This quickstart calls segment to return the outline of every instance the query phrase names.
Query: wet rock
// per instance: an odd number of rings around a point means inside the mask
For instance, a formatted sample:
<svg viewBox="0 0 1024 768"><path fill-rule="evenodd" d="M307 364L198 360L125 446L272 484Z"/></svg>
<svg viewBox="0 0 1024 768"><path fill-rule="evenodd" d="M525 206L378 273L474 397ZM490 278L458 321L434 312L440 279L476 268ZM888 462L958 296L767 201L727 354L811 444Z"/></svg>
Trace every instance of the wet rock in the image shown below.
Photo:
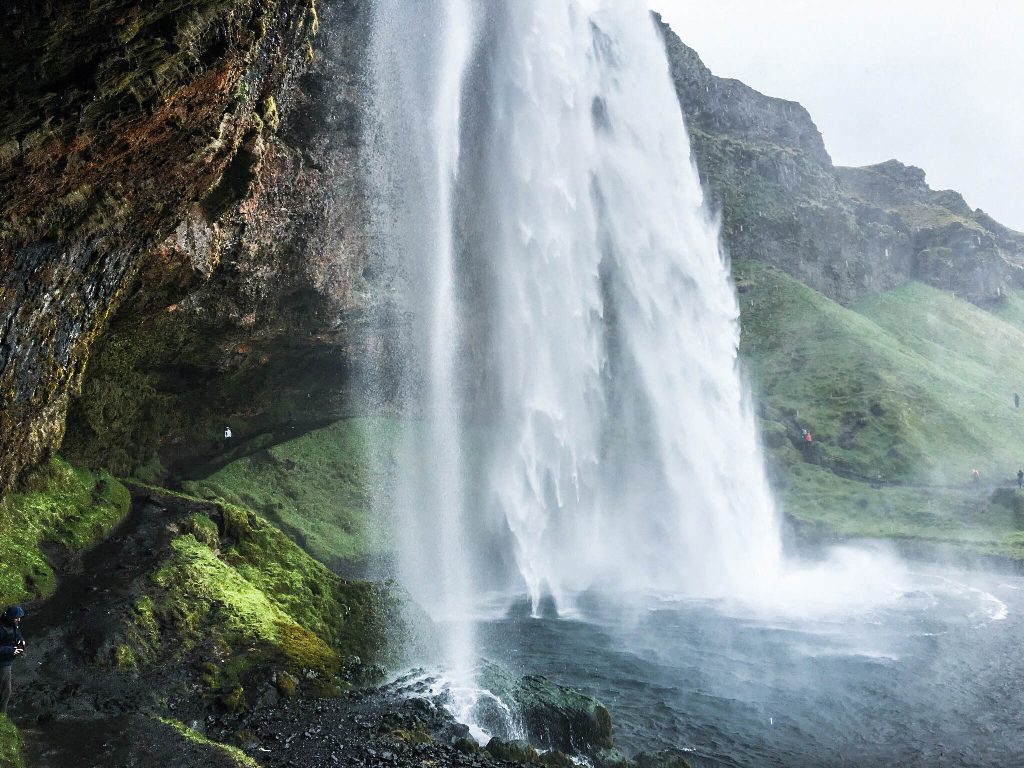
<svg viewBox="0 0 1024 768"><path fill-rule="evenodd" d="M610 713L600 702L568 687L560 685L542 676L531 675L515 679L495 665L488 665L481 675L482 684L497 695L514 712L521 718L528 740L540 748L558 750L567 753L589 754L599 749L607 749L613 746L611 737L612 725ZM486 727L490 724L492 732L500 733L502 713L495 712L492 717L493 723L483 721Z"/></svg>
<svg viewBox="0 0 1024 768"><path fill-rule="evenodd" d="M625 756L616 748L600 748L593 751L592 756L593 761L597 768L629 768L629 762Z"/></svg>
<svg viewBox="0 0 1024 768"><path fill-rule="evenodd" d="M473 754L479 752L480 748L478 742L471 737L458 737L453 742L453 747L458 751L465 754Z"/></svg>
<svg viewBox="0 0 1024 768"><path fill-rule="evenodd" d="M501 760L522 763L533 763L538 761L539 756L537 750L524 740L514 740L506 741L494 736L487 744L485 748L488 753Z"/></svg>

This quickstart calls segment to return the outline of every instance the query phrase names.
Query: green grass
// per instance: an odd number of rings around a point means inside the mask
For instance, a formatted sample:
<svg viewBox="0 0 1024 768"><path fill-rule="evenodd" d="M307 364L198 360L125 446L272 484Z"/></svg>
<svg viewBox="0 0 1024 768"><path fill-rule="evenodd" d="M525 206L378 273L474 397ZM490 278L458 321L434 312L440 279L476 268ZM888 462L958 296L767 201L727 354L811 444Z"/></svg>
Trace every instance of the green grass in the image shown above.
<svg viewBox="0 0 1024 768"><path fill-rule="evenodd" d="M17 729L5 715L0 715L0 768L21 768L24 764L21 757L21 739Z"/></svg>
<svg viewBox="0 0 1024 768"><path fill-rule="evenodd" d="M937 485L957 485L968 481L971 468L979 468L985 480L1010 479L1024 460L1024 444L1019 439L1024 413L1013 409L1012 394L1024 387L1023 330L947 293L914 282L846 309L782 273L764 265L746 262L735 265L742 312L741 354L772 420L785 424L791 433L806 426L815 435L823 463L844 472L892 481Z"/></svg>
<svg viewBox="0 0 1024 768"><path fill-rule="evenodd" d="M255 760L236 747L213 741L179 721L167 718L157 718L157 721L168 727L189 742L209 749L219 757L227 761L228 765L237 766L237 768L260 768L260 764Z"/></svg>
<svg viewBox="0 0 1024 768"><path fill-rule="evenodd" d="M955 213L945 206L936 204L920 203L911 203L897 206L893 209L907 224L915 229L937 229L949 226L953 224L959 224L969 229L984 232L984 228L972 219Z"/></svg>
<svg viewBox="0 0 1024 768"><path fill-rule="evenodd" d="M186 489L199 496L222 499L257 511L281 527L318 559L331 564L363 558L379 550L382 540L369 523L373 491L380 480L371 475L371 467L382 465L383 461L370 459L375 446L393 444L399 423L390 419L362 418L341 421L230 464L205 480L187 483Z"/></svg>
<svg viewBox="0 0 1024 768"><path fill-rule="evenodd" d="M874 487L869 484L839 477L827 469L813 464L802 463L791 466L779 490L783 507L792 519L825 536L891 538L953 544L969 552L1019 558L1024 557L1024 520L1009 507L992 501L986 490L933 488Z"/></svg>
<svg viewBox="0 0 1024 768"><path fill-rule="evenodd" d="M1024 330L1024 290L1014 290L1007 293L995 304L989 307L989 311L997 317L1021 330Z"/></svg>
<svg viewBox="0 0 1024 768"><path fill-rule="evenodd" d="M847 307L838 305L794 279L761 263L741 262L734 265L742 316L741 356L762 405L762 427L775 482L786 514L810 526L848 536L885 536L954 542L974 551L1024 557L1024 538L1014 512L989 500L989 487L1009 484L1024 461L1024 410L1013 409L1012 393L1024 391L1024 301L1014 294L995 312L989 312L942 291L914 282ZM801 428L811 429L816 444L811 454L798 449ZM980 489L969 483L972 467L983 473Z"/></svg>
<svg viewBox="0 0 1024 768"><path fill-rule="evenodd" d="M130 495L126 488L109 475L76 468L58 458L42 469L28 482L29 488L23 492L10 494L0 502L0 536L4 542L3 556L0 560L0 604L48 596L54 588L54 574L40 548L41 543L52 541L76 551L83 549L101 538L126 515L130 504Z"/></svg>
<svg viewBox="0 0 1024 768"><path fill-rule="evenodd" d="M251 703L256 691L275 671L283 680L300 680L302 691L320 695L335 695L349 680L368 681L372 665L393 662L401 624L399 598L390 585L340 579L269 522L250 510L223 503L213 518L195 512L178 525L179 535L172 541L169 555L152 575L150 588L121 623L111 665L128 673L168 661L179 664L190 658L201 669L207 697L233 712ZM311 680L304 674L307 669L317 673ZM362 665L353 666L352 657L358 657Z"/></svg>

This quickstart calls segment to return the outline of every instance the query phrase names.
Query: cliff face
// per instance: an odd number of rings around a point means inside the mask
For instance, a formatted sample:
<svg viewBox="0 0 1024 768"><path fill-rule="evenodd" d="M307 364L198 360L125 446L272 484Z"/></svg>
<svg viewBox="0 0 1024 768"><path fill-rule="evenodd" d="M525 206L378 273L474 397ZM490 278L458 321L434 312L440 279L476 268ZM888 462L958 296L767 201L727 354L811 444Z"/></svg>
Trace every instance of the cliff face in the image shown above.
<svg viewBox="0 0 1024 768"><path fill-rule="evenodd" d="M721 212L724 240L733 258L764 261L788 272L831 298L845 302L916 279L957 293L977 304L997 300L1011 287L1024 285L1024 236L998 224L980 210L971 210L957 192L932 190L925 184L923 171L892 161L865 168L834 168L819 133L806 110L797 103L767 97L737 81L715 77L700 60L667 26L662 25L672 73L691 137L697 166L714 202Z"/></svg>
<svg viewBox="0 0 1024 768"><path fill-rule="evenodd" d="M346 0L319 6L318 31L310 58L290 73L277 98L274 125L269 120L238 157L241 167L233 199L220 204L217 189L193 206L167 239L148 255L126 301L95 350L81 394L72 403L64 454L91 465L160 479L169 472L184 477L203 476L234 455L247 453L351 413L349 394L357 333L363 313L362 271L366 247L366 207L359 153L365 93L361 83L369 14L364 4ZM235 434L226 451L220 439L225 425Z"/></svg>
<svg viewBox="0 0 1024 768"><path fill-rule="evenodd" d="M209 0L137 2L112 0L101 3L56 2L5 6L0 83L6 96L0 119L0 274L0 492L61 443L69 399L78 392L95 340L120 306L114 329L93 359L92 395L76 408L73 446L127 472L138 441L155 440L164 423L138 403L165 406L182 387L197 399L210 394L196 383L243 368L252 354L262 361L258 345L290 310L308 319L328 304L351 305L353 279L337 249L358 250L358 229L346 225L351 208L336 203L353 195L343 151L356 119L347 82L309 66L319 21L313 0ZM334 2L331 17L358 37L356 3ZM299 116L284 127L280 116L293 105ZM326 45L352 45L344 35L332 34ZM168 381L156 382L148 369L160 365ZM358 62L343 49L338 59Z"/></svg>

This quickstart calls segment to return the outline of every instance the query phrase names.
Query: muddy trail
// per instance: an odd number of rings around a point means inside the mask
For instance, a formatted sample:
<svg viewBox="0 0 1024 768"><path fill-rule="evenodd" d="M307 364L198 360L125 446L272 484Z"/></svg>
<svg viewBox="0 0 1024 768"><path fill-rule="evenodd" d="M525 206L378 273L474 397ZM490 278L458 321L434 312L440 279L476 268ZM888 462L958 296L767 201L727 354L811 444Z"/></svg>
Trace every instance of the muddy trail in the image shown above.
<svg viewBox="0 0 1024 768"><path fill-rule="evenodd" d="M167 749L178 753L172 765L190 765L187 748L182 755L179 739L161 735L168 730L153 718L169 703L161 698L174 687L175 669L154 669L141 678L113 669L112 658L118 621L143 593L145 582L166 556L176 522L189 513L210 507L133 487L131 511L106 539L84 553L71 554L53 549L48 553L58 576L57 589L49 599L27 607L29 613L23 625L27 643L26 652L14 669L15 691L10 714L22 732L26 765L43 768L158 764L155 757Z"/></svg>

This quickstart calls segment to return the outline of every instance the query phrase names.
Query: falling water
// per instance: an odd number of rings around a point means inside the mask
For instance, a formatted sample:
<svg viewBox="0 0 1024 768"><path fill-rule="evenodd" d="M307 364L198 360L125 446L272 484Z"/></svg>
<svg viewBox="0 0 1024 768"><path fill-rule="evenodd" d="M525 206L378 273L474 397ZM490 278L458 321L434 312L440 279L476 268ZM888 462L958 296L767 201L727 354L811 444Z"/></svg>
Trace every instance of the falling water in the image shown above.
<svg viewBox="0 0 1024 768"><path fill-rule="evenodd" d="M525 0L485 4L454 0L415 3L380 0L375 17L374 87L383 135L378 144L380 198L387 201L381 235L398 281L398 316L410 318L402 337L405 406L417 415L405 446L395 500L402 577L421 605L451 623L449 663L468 666L472 648L469 617L486 596L527 594L536 613L548 596L560 612L572 612L574 596L589 589L720 596L743 594L777 575L780 558L779 537L754 425L737 369L738 307L695 169L661 37L648 12L634 0Z"/></svg>

